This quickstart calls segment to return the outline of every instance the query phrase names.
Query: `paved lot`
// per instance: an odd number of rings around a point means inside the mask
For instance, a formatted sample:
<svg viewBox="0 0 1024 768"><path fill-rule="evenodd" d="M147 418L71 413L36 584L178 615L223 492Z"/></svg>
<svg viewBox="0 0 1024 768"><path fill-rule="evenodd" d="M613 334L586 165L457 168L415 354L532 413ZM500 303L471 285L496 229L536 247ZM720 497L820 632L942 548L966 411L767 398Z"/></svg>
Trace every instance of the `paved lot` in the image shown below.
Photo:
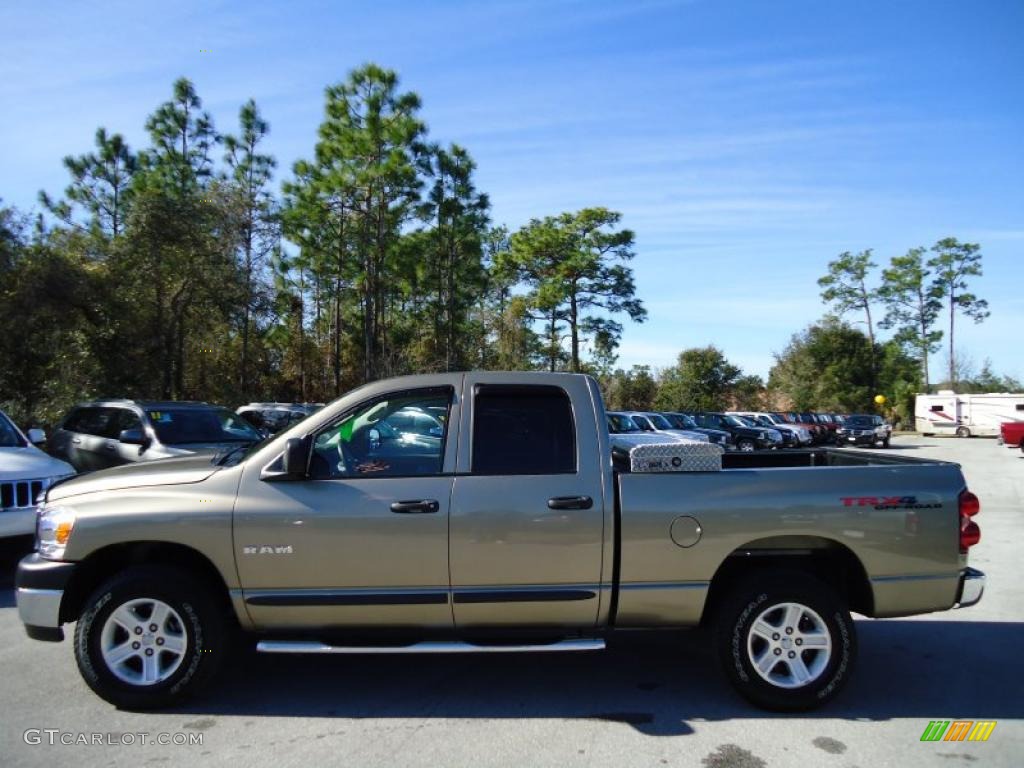
<svg viewBox="0 0 1024 768"><path fill-rule="evenodd" d="M991 441L900 437L891 450L958 461L982 503L983 542L973 550L972 564L988 572L988 590L981 604L971 609L909 619L858 622L861 647L858 671L840 699L824 711L800 716L770 716L749 707L730 691L699 633L619 640L605 653L461 657L268 657L242 652L211 695L180 710L146 715L117 711L90 693L77 674L69 645L29 642L17 620L9 574L16 553L6 552L0 576L0 765L130 766L183 763L284 766L696 766L715 768L758 768L762 766L1020 766L1024 747L1024 573L1019 542L1024 532L1024 457ZM202 746L47 746L25 744L22 733L31 728L79 732L203 734ZM929 719L993 719L999 721L988 743L919 743L919 738Z"/></svg>

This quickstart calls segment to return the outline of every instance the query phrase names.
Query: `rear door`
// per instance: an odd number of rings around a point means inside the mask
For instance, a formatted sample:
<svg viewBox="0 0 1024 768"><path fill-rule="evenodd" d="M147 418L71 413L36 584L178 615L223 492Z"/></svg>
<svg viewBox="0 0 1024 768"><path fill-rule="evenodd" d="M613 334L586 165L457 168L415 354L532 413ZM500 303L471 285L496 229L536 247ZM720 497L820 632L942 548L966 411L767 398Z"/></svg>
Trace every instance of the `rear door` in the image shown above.
<svg viewBox="0 0 1024 768"><path fill-rule="evenodd" d="M65 442L70 463L80 472L98 470L110 466L108 452L105 448L108 442L107 437L110 419L113 414L113 409L93 406L81 409L67 424L63 430L68 433L62 437Z"/></svg>
<svg viewBox="0 0 1024 768"><path fill-rule="evenodd" d="M511 378L480 373L465 376L463 422L450 517L450 568L455 622L458 629L507 625L542 627L594 627L605 587L602 582L603 550L606 529L602 453L591 392L584 376L557 378L561 385L539 384L536 377Z"/></svg>

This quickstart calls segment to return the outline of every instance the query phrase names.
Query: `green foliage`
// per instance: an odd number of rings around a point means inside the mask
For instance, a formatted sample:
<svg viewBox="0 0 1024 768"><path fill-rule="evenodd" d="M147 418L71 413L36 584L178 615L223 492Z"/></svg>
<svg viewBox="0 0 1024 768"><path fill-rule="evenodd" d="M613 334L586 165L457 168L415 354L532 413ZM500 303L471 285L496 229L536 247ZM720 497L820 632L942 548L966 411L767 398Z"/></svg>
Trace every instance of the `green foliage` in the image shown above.
<svg viewBox="0 0 1024 768"><path fill-rule="evenodd" d="M827 316L794 336L784 351L776 355L776 362L770 372L769 387L788 396L797 410L823 410L843 412L872 411L874 395L883 394L892 401L894 390L907 384L917 392L920 380L920 365L903 352L900 344L892 341L875 347L873 355L870 341L865 334L833 316ZM872 359L880 361L876 382L871 372Z"/></svg>
<svg viewBox="0 0 1024 768"><path fill-rule="evenodd" d="M655 407L655 400L658 389L658 384L652 375L649 366L634 365L630 371L618 370L601 380L602 393L608 410L632 410L647 411Z"/></svg>
<svg viewBox="0 0 1024 768"><path fill-rule="evenodd" d="M883 329L896 329L895 340L919 351L925 391L929 390L928 363L929 355L937 352L943 333L933 328L942 309L941 293L931 281L932 273L924 260L925 248L911 248L904 256L893 256L890 267L882 271L882 283L876 294L886 307L886 314L880 325Z"/></svg>
<svg viewBox="0 0 1024 768"><path fill-rule="evenodd" d="M931 250L935 255L927 261L927 266L935 273L931 288L935 297L946 302L949 313L948 353L949 361L949 381L956 386L955 319L957 312L969 317L976 323L980 323L989 316L988 303L968 291L968 278L982 275L980 245L960 242L955 238L949 237L938 241Z"/></svg>
<svg viewBox="0 0 1024 768"><path fill-rule="evenodd" d="M612 370L621 327L612 317L623 312L638 320L644 315L625 262L633 257L633 233L618 229L619 215L599 208L548 218L567 237L566 262L552 265L560 276L536 291L509 257L512 237L506 227L490 227L488 197L475 187L476 165L465 147L428 143L418 95L401 89L396 73L368 63L325 90L324 115L311 156L295 164L279 198L274 189L275 160L264 148L271 128L252 99L241 105L236 131L219 135L192 81L176 80L170 95L144 122L150 141L136 156L120 136L99 128L94 151L64 160L70 181L60 200L39 193L50 218L31 222L15 210L0 206L0 271L5 337L0 346L0 400L21 420L54 418L80 399L93 395L205 399L232 405L253 399L327 400L365 381L392 374L472 368L534 369L547 362L600 373ZM559 328L572 327L574 343L545 350L535 327L538 307L546 307L551 293Z"/></svg>
<svg viewBox="0 0 1024 768"><path fill-rule="evenodd" d="M627 229L616 230L622 214L603 208L589 208L573 213L533 220L512 236L510 248L501 266L529 287L529 302L535 318L543 324L549 370L556 370L565 360L562 329L567 327L569 341L568 364L571 371L582 371L582 344L594 338L605 356L616 347L623 327L611 316L624 313L635 322L643 322L647 312L636 297L632 270L626 265L634 256L634 233Z"/></svg>
<svg viewBox="0 0 1024 768"><path fill-rule="evenodd" d="M824 303L831 304L836 315L840 317L850 312L863 312L869 341L869 369L870 381L873 386L876 369L876 361L874 355L875 335L871 307L875 292L867 287L868 276L876 265L872 260L872 250L868 249L855 254L844 252L835 260L828 263L828 274L819 279L818 283L822 290L821 297Z"/></svg>
<svg viewBox="0 0 1024 768"><path fill-rule="evenodd" d="M721 350L712 345L706 347L688 349L681 352L676 365L662 371L655 403L656 409L665 411L720 410L725 408L732 392L742 376L742 370L728 361ZM749 380L744 386L749 386Z"/></svg>

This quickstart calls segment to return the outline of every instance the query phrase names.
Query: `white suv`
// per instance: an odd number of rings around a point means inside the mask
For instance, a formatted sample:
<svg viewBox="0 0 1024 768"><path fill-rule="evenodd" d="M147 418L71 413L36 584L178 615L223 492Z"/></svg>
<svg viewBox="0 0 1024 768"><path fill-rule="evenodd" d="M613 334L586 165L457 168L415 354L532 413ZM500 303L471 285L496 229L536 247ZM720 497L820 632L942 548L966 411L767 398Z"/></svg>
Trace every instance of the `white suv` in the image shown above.
<svg viewBox="0 0 1024 768"><path fill-rule="evenodd" d="M71 465L48 455L32 444L45 441L43 430L31 429L27 436L0 410L0 538L32 534L35 530L35 502L39 494L59 480L76 474Z"/></svg>

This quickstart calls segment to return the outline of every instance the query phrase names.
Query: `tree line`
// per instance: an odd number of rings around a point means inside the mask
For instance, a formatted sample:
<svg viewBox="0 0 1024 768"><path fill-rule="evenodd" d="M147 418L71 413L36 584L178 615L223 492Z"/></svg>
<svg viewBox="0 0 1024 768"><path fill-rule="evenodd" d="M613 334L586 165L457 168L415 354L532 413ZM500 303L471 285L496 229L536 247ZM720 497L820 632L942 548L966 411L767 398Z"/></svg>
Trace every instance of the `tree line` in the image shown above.
<svg viewBox="0 0 1024 768"><path fill-rule="evenodd" d="M149 144L134 150L119 133L96 129L93 151L63 159L69 182L60 195L40 192L41 212L33 216L0 204L0 407L21 423L51 424L76 402L95 396L205 400L234 406L251 400L326 401L366 381L407 373L478 369L583 371L597 376L611 408L677 410L766 409L865 411L880 392L906 412L916 391L929 390L928 363L945 338L949 343L949 384L960 388L1019 389L1021 383L995 374L987 360L980 374L953 341L958 316L981 322L989 315L987 303L969 291L968 280L981 275L981 247L949 238L894 258L878 276L871 250L838 255L818 284L830 314L795 335L777 357L766 381L735 366L717 346L687 348L670 367L615 368L623 324L647 319L634 282L635 236L617 212L598 206L536 218L515 230L492 222L489 196L476 186L476 164L466 147L434 141L428 134L419 95L401 88L397 73L368 63L325 90L324 115L311 151L276 182L277 160L265 150L271 126L253 99L241 105L235 129L219 132L192 82L182 77L144 123ZM845 319L862 314L862 330Z"/></svg>
<svg viewBox="0 0 1024 768"><path fill-rule="evenodd" d="M51 423L76 401L95 396L209 400L232 405L251 400L326 401L363 382L398 374L478 368L595 371L615 359L625 320L642 322L646 315L629 265L635 254L635 237L616 212L599 206L534 219L515 231L491 221L489 196L475 186L476 164L466 147L431 140L418 94L401 89L396 73L369 63L325 90L324 116L311 152L275 187L276 159L265 150L270 124L252 99L241 105L236 129L219 132L191 81L175 81L170 98L144 120L149 144L137 151L119 134L100 127L92 151L63 159L70 180L61 195L40 192L41 212L34 217L0 204L0 393L0 405L18 420Z"/></svg>

